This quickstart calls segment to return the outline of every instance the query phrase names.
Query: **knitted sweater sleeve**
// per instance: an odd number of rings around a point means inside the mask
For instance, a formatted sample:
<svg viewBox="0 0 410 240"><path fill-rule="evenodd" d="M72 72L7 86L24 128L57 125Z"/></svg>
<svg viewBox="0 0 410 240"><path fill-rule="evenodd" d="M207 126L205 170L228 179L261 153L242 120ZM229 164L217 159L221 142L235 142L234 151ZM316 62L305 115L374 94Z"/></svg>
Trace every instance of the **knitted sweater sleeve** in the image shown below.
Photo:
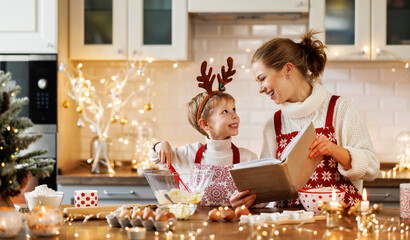
<svg viewBox="0 0 410 240"><path fill-rule="evenodd" d="M274 124L274 119L273 117L269 119L265 125L263 132L263 140L261 153L260 158L276 158L277 146L276 138L276 134Z"/></svg>
<svg viewBox="0 0 410 240"><path fill-rule="evenodd" d="M358 111L351 102L344 98L340 98L336 106L334 118L334 123L337 140L339 145L340 145L349 151L351 158L351 164L352 168L346 171L340 164L338 167L339 172L344 176L350 179L358 179L370 181L374 180L377 176L380 168L380 163L373 146L368 132L366 124Z"/></svg>
<svg viewBox="0 0 410 240"><path fill-rule="evenodd" d="M177 169L191 169L192 166L194 162L196 153L199 148L203 146L200 142L196 142L194 143L179 147L172 147L172 165ZM155 144L159 142L153 142L149 150L149 156L151 161L157 164L161 164L161 163L154 149Z"/></svg>

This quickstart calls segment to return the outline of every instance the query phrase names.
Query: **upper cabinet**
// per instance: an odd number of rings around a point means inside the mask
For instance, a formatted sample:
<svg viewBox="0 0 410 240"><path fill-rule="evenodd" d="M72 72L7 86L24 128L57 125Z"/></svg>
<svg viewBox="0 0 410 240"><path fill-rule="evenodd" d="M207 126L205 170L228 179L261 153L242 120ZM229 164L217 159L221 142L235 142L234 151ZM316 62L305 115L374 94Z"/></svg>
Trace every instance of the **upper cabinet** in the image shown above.
<svg viewBox="0 0 410 240"><path fill-rule="evenodd" d="M58 23L57 14L57 0L14 0L12 1L0 1L0 7L1 11L0 18L0 53L57 53L57 27Z"/></svg>
<svg viewBox="0 0 410 240"><path fill-rule="evenodd" d="M188 0L188 11L194 13L280 13L284 12L288 13L293 12L309 12L309 0L285 0L287 1L279 0L252 0L252 3L248 0Z"/></svg>
<svg viewBox="0 0 410 240"><path fill-rule="evenodd" d="M70 0L70 59L97 60L122 60L145 59L150 58L160 60L187 60L188 57L187 48L188 17L186 0Z"/></svg>
<svg viewBox="0 0 410 240"><path fill-rule="evenodd" d="M405 23L410 21L410 0L395 1L379 0L310 0L310 28L323 32L319 35L319 39L325 42L328 47L328 59L333 60L402 60L410 58L410 29Z"/></svg>

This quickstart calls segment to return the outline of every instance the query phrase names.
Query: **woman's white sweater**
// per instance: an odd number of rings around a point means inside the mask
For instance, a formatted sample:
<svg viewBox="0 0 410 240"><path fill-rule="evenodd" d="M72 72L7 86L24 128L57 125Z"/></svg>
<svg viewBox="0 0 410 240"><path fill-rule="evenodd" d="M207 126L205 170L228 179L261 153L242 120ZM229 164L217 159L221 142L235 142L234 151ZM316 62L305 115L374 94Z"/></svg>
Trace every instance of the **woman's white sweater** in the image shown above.
<svg viewBox="0 0 410 240"><path fill-rule="evenodd" d="M350 179L359 191L362 191L363 180L371 181L378 175L380 164L372 143L365 123L358 111L350 101L345 98L341 97L336 102L333 120L333 124L336 134L336 138L338 145L343 147L348 150L352 159L352 169L346 170L339 164L338 169L341 174ZM287 102L281 105L282 115L282 124L281 133L285 134L300 130L312 121L316 128L321 128L325 126L326 117L331 95L320 83L313 83L313 87L311 95L303 102L291 103ZM262 147L261 158L276 157L277 147L276 136L274 124L274 117L272 116L268 121L265 126L263 134L264 138Z"/></svg>

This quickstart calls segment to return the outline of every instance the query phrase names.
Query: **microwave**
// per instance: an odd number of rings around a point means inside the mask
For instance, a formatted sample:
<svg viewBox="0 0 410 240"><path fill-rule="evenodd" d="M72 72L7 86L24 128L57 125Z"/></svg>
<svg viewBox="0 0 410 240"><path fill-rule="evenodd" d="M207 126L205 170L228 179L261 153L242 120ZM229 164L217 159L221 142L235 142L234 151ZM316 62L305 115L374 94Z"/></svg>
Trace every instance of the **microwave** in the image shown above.
<svg viewBox="0 0 410 240"><path fill-rule="evenodd" d="M17 97L28 97L29 103L23 106L18 116L30 118L34 126L26 130L25 134L29 135L42 134L43 137L32 143L27 150L21 150L21 154L35 150L46 149L48 152L40 156L42 158L52 158L57 160L57 68L57 54L0 54L0 70L6 72L10 72L12 76L8 84L9 88L18 85L21 87L21 91L17 94ZM50 188L56 189L56 163L55 169L50 178L46 178L44 183L48 184Z"/></svg>

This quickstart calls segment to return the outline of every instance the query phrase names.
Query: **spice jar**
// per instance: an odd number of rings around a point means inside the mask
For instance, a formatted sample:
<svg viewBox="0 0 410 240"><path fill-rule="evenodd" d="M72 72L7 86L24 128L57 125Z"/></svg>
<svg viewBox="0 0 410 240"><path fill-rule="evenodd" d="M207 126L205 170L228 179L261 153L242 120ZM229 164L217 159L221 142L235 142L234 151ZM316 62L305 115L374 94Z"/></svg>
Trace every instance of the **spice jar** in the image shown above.
<svg viewBox="0 0 410 240"><path fill-rule="evenodd" d="M64 221L61 211L60 211L53 207L47 207L43 206L41 207L35 207L33 211L30 211L27 217L27 224L30 230L34 235L39 236L54 236L59 235L59 231Z"/></svg>

